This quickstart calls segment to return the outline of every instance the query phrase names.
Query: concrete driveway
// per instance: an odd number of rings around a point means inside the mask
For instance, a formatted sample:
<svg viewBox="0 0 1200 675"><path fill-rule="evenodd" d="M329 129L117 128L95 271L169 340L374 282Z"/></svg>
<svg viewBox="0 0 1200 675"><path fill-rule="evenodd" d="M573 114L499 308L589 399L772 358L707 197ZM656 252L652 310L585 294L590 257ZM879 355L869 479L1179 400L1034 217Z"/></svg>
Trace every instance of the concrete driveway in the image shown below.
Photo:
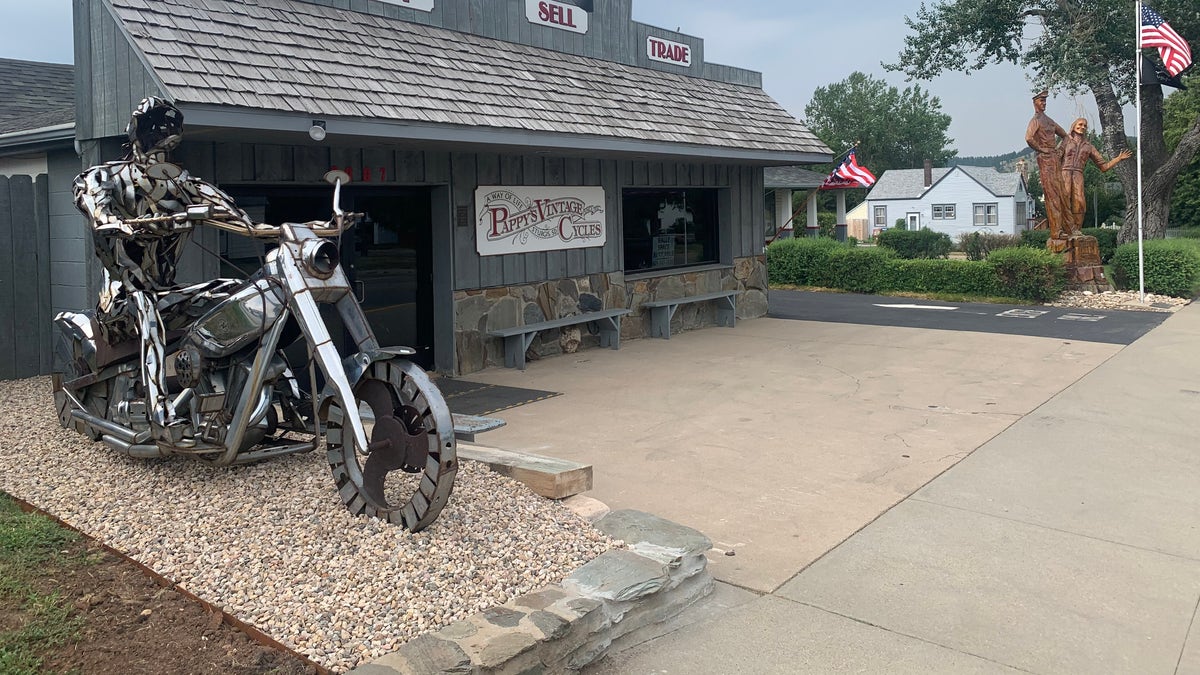
<svg viewBox="0 0 1200 675"><path fill-rule="evenodd" d="M627 340L618 351L599 349L532 362L526 371L493 369L468 376L471 381L560 392L564 395L498 413L509 425L480 437L481 444L594 464L595 486L590 495L615 508L641 509L698 529L715 540L709 567L718 580L760 593L772 593L807 566L976 449L1114 355L1121 346L1050 338L761 318L739 322L736 328L711 328L660 339Z"/></svg>

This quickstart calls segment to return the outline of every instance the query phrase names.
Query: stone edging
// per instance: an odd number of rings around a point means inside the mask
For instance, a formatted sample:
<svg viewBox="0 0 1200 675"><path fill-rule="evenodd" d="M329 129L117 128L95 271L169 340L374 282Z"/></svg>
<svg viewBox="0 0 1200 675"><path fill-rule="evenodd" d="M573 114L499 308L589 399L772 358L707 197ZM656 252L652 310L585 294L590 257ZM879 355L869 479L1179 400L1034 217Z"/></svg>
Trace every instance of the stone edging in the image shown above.
<svg viewBox="0 0 1200 675"><path fill-rule="evenodd" d="M670 619L712 591L715 583L706 569L705 553L711 548L711 540L695 530L643 512L626 510L611 512L595 523L596 528L626 544L626 548L608 551L572 573L560 584L550 585L405 643L395 652L351 671L353 675L422 675L438 673L480 673L529 674L574 673L612 651L620 651L656 636L654 625Z"/></svg>

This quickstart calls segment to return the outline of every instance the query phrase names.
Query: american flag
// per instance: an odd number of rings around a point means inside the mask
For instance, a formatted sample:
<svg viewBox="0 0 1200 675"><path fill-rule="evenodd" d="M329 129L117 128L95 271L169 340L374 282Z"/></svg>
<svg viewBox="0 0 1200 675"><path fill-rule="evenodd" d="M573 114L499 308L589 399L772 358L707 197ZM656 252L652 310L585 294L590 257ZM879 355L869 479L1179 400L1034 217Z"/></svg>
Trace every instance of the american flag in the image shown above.
<svg viewBox="0 0 1200 675"><path fill-rule="evenodd" d="M847 156L838 167L834 170L833 175L838 177L856 182L863 187L869 187L876 182L876 177L868 170L857 163L854 150L850 150Z"/></svg>
<svg viewBox="0 0 1200 675"><path fill-rule="evenodd" d="M1141 32L1142 47L1157 47L1167 71L1172 76L1177 76L1191 65L1192 57L1189 45L1157 12L1147 5L1142 5Z"/></svg>

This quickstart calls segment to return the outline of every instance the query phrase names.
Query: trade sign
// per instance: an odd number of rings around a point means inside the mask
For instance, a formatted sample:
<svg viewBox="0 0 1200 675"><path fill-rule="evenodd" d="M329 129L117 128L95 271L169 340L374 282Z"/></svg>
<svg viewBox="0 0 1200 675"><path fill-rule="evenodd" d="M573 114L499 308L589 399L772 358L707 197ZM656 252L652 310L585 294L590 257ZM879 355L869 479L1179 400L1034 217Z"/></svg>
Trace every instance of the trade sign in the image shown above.
<svg viewBox="0 0 1200 675"><path fill-rule="evenodd" d="M687 67L691 67L691 49L690 45L675 42L652 36L647 36L647 56L652 60Z"/></svg>

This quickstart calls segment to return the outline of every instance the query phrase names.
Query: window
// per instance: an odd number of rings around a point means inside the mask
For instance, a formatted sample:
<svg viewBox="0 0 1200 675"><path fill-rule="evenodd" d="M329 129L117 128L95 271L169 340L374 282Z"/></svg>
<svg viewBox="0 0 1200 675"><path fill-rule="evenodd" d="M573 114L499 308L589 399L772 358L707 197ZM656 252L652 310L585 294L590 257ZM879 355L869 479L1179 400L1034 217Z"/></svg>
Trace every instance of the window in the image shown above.
<svg viewBox="0 0 1200 675"><path fill-rule="evenodd" d="M886 214L886 206L876 206L874 209L874 227L886 227L888 226Z"/></svg>
<svg viewBox="0 0 1200 675"><path fill-rule="evenodd" d="M719 262L718 190L698 188L628 189L622 192L623 239L626 272L661 269Z"/></svg>
<svg viewBox="0 0 1200 675"><path fill-rule="evenodd" d="M993 227L998 225L998 205L994 203L989 204L974 204L974 225L978 227Z"/></svg>
<svg viewBox="0 0 1200 675"><path fill-rule="evenodd" d="M932 207L932 220L954 220L956 217L956 204L934 204Z"/></svg>

